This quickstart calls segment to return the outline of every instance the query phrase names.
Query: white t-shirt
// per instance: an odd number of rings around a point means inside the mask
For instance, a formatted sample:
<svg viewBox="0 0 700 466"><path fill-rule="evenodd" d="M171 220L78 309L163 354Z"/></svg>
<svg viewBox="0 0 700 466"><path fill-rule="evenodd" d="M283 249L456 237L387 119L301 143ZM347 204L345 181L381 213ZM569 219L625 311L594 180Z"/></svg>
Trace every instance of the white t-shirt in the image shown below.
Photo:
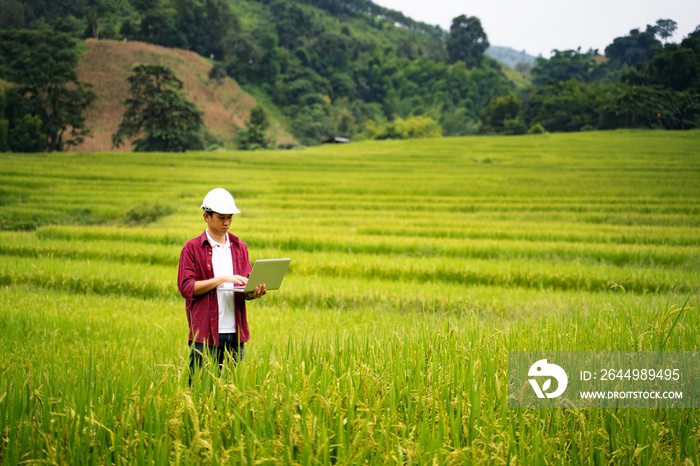
<svg viewBox="0 0 700 466"><path fill-rule="evenodd" d="M231 246L227 233L225 245L221 245L212 238L207 229L206 232L208 240L212 248L212 265L215 277L226 275L233 275L233 262L231 252ZM217 289L217 294L219 313L219 333L236 333L234 292Z"/></svg>

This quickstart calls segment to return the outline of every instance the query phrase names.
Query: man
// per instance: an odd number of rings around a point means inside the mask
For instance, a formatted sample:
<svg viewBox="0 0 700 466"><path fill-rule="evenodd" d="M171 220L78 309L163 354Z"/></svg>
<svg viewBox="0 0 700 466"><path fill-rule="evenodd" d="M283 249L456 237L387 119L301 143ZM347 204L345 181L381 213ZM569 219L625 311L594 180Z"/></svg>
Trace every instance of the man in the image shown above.
<svg viewBox="0 0 700 466"><path fill-rule="evenodd" d="M240 213L231 194L223 188L215 188L205 196L202 206L204 220L208 227L201 235L188 241L181 252L178 271L178 287L186 302L186 309L189 328L190 360L190 375L202 364L202 357L205 352L215 357L221 369L227 352L235 363L244 357L244 344L249 338L245 301L261 297L266 294L265 284L259 285L253 292L245 293L222 289L224 284L245 285L252 270L246 244L228 231L233 215Z"/></svg>

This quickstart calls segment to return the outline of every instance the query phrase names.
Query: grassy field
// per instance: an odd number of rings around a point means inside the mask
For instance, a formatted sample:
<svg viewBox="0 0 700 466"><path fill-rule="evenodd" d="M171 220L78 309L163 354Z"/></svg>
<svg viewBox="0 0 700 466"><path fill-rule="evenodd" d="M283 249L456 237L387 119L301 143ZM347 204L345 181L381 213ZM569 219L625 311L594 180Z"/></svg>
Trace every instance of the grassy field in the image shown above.
<svg viewBox="0 0 700 466"><path fill-rule="evenodd" d="M295 151L168 154L80 153L23 155L0 154L0 319L3 343L0 361L0 463L241 464L700 464L700 409L508 409L507 351L700 351L698 304L700 265L700 132L627 131L510 137L449 138L436 140L370 142ZM183 243L206 228L198 208L206 191L219 186L230 189L243 213L235 217L232 231L248 243L251 258L292 257L292 265L282 288L249 305L251 336L243 363L217 376L209 373L190 390L187 375L187 328L184 303L176 288L177 263Z"/></svg>

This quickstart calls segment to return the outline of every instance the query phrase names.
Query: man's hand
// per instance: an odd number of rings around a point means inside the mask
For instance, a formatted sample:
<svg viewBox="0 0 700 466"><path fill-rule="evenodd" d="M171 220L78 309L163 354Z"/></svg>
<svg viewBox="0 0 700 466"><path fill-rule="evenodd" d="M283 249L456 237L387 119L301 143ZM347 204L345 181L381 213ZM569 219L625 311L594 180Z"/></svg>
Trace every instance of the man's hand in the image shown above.
<svg viewBox="0 0 700 466"><path fill-rule="evenodd" d="M254 291L246 293L245 295L246 299L255 299L260 298L267 293L265 284L259 284Z"/></svg>
<svg viewBox="0 0 700 466"><path fill-rule="evenodd" d="M246 285L248 280L246 277L238 275L226 275L228 276L223 276L217 277L223 279L222 284L225 283L232 283L235 285Z"/></svg>
<svg viewBox="0 0 700 466"><path fill-rule="evenodd" d="M245 285L248 280L246 277L238 275L228 275L224 276L221 276L206 280L196 281L194 285L194 295L197 296L207 293L219 286L225 283L232 283L235 285Z"/></svg>

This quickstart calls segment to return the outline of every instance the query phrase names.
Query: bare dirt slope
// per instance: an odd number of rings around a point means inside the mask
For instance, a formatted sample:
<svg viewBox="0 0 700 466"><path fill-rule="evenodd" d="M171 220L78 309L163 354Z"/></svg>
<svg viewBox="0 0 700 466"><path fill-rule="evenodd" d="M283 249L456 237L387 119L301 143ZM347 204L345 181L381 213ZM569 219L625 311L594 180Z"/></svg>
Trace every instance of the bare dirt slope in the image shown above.
<svg viewBox="0 0 700 466"><path fill-rule="evenodd" d="M171 49L146 43L88 39L85 44L87 49L81 58L78 68L79 79L91 83L98 98L88 111L87 126L92 129L93 137L88 137L83 144L72 149L78 151L104 151L117 150L112 147L111 136L116 131L125 110L123 102L128 96L127 78L135 64L161 64L170 67L178 78L183 81L185 95L205 112L203 118L209 131L230 143L235 136L237 129L243 127L249 116L250 110L256 103L255 99L240 88L234 80L226 78L220 83L208 79L211 63L195 53L178 49ZM278 143L295 142L292 136L273 121L270 133ZM122 151L131 150L130 144L117 149Z"/></svg>

